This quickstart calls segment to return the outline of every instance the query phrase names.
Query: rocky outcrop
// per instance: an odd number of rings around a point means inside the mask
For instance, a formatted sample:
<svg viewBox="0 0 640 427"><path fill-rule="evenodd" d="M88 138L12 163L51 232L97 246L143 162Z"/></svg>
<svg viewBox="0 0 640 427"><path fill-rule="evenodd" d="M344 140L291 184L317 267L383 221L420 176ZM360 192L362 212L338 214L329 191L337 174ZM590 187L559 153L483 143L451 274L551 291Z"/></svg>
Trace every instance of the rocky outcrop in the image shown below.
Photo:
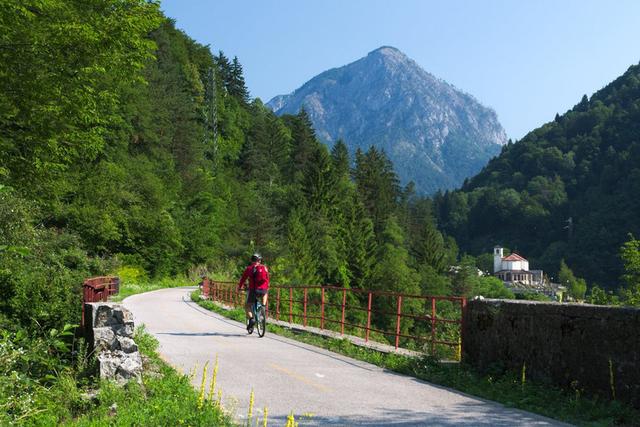
<svg viewBox="0 0 640 427"><path fill-rule="evenodd" d="M113 380L122 385L131 380L141 381L142 367L142 360L136 344L133 339L134 325L132 314L120 304L100 302L85 304L85 335L91 351L95 356L98 362L99 374L101 379Z"/></svg>
<svg viewBox="0 0 640 427"><path fill-rule="evenodd" d="M414 181L418 192L429 194L439 189L450 189L460 186L465 178L475 175L508 141L494 111L482 105L472 96L462 92L446 82L433 76L396 48L386 46L375 50L363 58L348 65L321 73L289 95L274 97L267 105L278 114L296 114L304 107L312 121L319 139L330 145L342 138L352 153L358 148L366 150L371 146L383 149L392 161L402 182Z"/></svg>

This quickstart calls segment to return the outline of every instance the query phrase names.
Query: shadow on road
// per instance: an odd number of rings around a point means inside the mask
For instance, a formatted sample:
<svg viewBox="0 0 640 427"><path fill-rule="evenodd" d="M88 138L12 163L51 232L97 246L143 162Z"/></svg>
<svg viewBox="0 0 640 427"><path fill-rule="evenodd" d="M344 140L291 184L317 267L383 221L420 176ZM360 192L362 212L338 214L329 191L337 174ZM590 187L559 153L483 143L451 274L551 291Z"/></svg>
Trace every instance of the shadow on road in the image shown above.
<svg viewBox="0 0 640 427"><path fill-rule="evenodd" d="M235 334L219 333L214 332L196 333L174 332L157 332L154 334L159 335L184 336L203 337L215 336L226 337L239 337L243 335L239 334Z"/></svg>
<svg viewBox="0 0 640 427"><path fill-rule="evenodd" d="M399 426L403 427L424 426L440 426L444 427L455 426L496 426L500 427L513 426L570 426L558 421L545 419L535 415L519 412L515 413L510 409L502 415L494 410L490 412L491 408L483 403L460 403L455 405L449 405L445 408L432 407L433 412L414 410L399 410L384 408L376 408L377 414L369 416L353 416L322 417L314 416L308 418L300 417L300 426L324 426L328 425L337 426ZM287 420L283 417L282 422Z"/></svg>

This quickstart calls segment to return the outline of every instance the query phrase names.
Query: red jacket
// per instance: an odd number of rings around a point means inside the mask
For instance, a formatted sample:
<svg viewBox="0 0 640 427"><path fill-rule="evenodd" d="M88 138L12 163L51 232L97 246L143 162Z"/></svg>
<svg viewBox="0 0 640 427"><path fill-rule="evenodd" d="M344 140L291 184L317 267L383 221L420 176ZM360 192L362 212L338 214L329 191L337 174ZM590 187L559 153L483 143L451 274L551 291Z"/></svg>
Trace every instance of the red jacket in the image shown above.
<svg viewBox="0 0 640 427"><path fill-rule="evenodd" d="M249 279L249 289L268 290L269 286L269 275L267 267L265 265L256 263L251 263L245 270L238 284L238 289L241 289L244 285L247 279Z"/></svg>

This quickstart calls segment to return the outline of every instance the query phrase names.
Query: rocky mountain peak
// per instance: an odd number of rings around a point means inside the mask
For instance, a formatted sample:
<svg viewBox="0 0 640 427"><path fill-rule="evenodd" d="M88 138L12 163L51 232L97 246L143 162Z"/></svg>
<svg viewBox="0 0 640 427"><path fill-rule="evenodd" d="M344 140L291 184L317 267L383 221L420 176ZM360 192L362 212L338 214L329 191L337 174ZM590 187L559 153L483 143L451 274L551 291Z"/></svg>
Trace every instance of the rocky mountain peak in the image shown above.
<svg viewBox="0 0 640 427"><path fill-rule="evenodd" d="M275 97L267 104L278 114L295 114L303 107L307 110L320 139L330 145L342 138L353 153L356 148L367 149L372 145L384 150L393 162L403 183L414 181L419 192L428 194L438 190L456 188L468 177L478 172L508 139L494 111L482 105L474 98L424 70L414 61L398 49L390 46L382 46L360 59L347 65L321 73L290 94Z"/></svg>

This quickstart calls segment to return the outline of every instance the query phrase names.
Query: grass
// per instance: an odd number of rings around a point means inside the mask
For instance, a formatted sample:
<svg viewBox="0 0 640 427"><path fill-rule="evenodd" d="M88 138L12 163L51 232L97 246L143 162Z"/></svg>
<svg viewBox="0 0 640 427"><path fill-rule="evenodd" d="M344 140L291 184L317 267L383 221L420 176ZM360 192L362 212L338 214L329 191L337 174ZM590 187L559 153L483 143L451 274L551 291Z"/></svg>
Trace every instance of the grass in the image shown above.
<svg viewBox="0 0 640 427"><path fill-rule="evenodd" d="M345 339L338 339L326 337L269 324L267 333L273 333L323 348L397 372L458 390L473 395L498 402L507 406L525 410L566 422L582 426L637 426L640 419L640 411L618 401L586 396L576 390L569 392L550 385L531 381L526 378L525 368L518 372L510 372L496 367L493 372L482 374L477 372L467 365L456 363L441 363L432 357L412 358L392 353L388 354L357 346ZM240 308L227 310L210 301L201 300L199 291L194 291L191 295L192 299L204 308L241 322L245 321L244 311Z"/></svg>
<svg viewBox="0 0 640 427"><path fill-rule="evenodd" d="M167 288L187 286L194 286L194 282L186 277L166 278L152 280L144 278L137 278L121 277L120 289L118 294L111 297L111 301L119 302L132 295Z"/></svg>

